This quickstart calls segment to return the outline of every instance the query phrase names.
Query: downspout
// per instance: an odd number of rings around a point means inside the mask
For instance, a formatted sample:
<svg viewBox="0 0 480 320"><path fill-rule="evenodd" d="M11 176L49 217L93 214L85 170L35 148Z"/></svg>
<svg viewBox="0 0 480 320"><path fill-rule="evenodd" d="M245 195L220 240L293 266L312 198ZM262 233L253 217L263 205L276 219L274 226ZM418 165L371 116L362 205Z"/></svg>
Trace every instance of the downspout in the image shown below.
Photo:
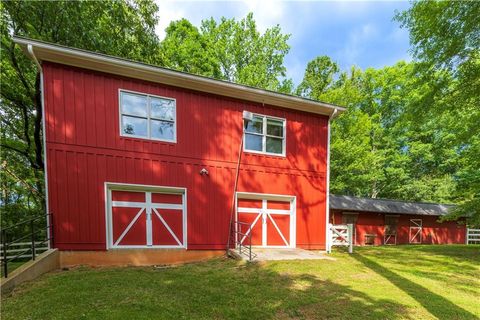
<svg viewBox="0 0 480 320"><path fill-rule="evenodd" d="M44 183L46 212L47 236L48 242L47 240L48 249L52 249L52 241L51 237L49 208L48 191L48 176L47 172L48 168L47 161L46 136L46 131L44 97L44 90L43 71L42 66L35 55L32 45L28 43L27 50L32 59L36 65L40 73L40 85L41 99L42 121L43 150L44 162Z"/></svg>
<svg viewBox="0 0 480 320"><path fill-rule="evenodd" d="M330 193L330 149L331 127L331 122L336 116L339 111L335 108L331 115L330 115L328 120L327 139L327 165L326 188L326 250L329 254L331 251L331 241L330 230L329 226L330 220L329 197Z"/></svg>

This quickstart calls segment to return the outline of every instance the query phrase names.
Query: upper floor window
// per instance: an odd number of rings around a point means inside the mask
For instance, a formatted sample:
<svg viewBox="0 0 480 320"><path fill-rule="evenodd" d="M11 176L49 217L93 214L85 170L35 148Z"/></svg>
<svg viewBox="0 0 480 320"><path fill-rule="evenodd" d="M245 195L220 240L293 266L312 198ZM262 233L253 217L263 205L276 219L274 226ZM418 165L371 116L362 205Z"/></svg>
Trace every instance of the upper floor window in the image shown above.
<svg viewBox="0 0 480 320"><path fill-rule="evenodd" d="M120 93L121 135L126 136L173 142L176 142L176 103L175 99L137 93L121 90Z"/></svg>
<svg viewBox="0 0 480 320"><path fill-rule="evenodd" d="M249 121L245 130L244 137L244 149L245 151L275 155L285 156L286 142L285 135L286 121L285 119L255 114L252 121Z"/></svg>

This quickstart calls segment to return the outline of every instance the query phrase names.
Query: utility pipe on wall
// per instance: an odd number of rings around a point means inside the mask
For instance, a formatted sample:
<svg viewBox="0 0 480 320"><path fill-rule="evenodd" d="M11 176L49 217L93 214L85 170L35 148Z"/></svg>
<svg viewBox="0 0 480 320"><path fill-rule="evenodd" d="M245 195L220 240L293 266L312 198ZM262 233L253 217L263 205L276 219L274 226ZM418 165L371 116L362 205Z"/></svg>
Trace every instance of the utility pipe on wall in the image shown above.
<svg viewBox="0 0 480 320"><path fill-rule="evenodd" d="M238 181L240 165L242 152L244 140L244 132L247 127L249 122L253 120L253 113L244 110L242 114L242 119L244 123L242 126L241 139L240 143L237 163L235 176L233 193L232 197L231 210L230 222L229 227L227 245L226 251L228 256L228 251L230 248L230 242L232 234L232 226L234 217L236 193Z"/></svg>

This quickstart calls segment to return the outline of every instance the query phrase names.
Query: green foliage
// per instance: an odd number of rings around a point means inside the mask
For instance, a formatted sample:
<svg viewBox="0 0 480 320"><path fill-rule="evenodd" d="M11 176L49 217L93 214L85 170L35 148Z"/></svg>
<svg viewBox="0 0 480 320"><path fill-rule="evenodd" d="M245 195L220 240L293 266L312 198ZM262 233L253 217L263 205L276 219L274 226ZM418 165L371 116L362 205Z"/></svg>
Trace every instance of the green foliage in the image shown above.
<svg viewBox="0 0 480 320"><path fill-rule="evenodd" d="M289 35L283 35L279 26L268 29L262 34L258 31L252 14L241 20L223 18L218 22L212 18L203 20L199 29L184 19L172 22L166 30L166 36L161 45L163 64L168 67L176 69L260 88L284 92L290 92L292 88L291 80L285 79L286 71L284 64L284 58L289 50L288 42Z"/></svg>
<svg viewBox="0 0 480 320"><path fill-rule="evenodd" d="M434 122L434 126L438 127L449 133L443 136L444 141L451 147L445 157L456 160L458 165L457 170L453 173L456 189L453 191L461 204L450 218L455 218L461 215L470 217L470 223L480 225L480 150L479 146L480 128L480 1L421 1L414 2L409 10L397 14L396 18L409 32L414 55L417 61L418 77L416 84L430 87L421 103L421 109L410 110L417 122Z"/></svg>
<svg viewBox="0 0 480 320"><path fill-rule="evenodd" d="M340 70L337 64L328 57L326 56L320 56L309 62L305 71L304 78L303 80L297 89L297 94L301 96L306 96L313 99L319 99L321 95L327 91L334 82L334 78Z"/></svg>
<svg viewBox="0 0 480 320"><path fill-rule="evenodd" d="M171 23L166 30L166 38L160 43L160 49L162 60L162 64L170 68L182 71L206 76L216 78L222 78L219 61L215 57L214 48L214 43L212 43L201 34L197 27L193 26L187 19L182 19Z"/></svg>
<svg viewBox="0 0 480 320"><path fill-rule="evenodd" d="M419 1L413 3L410 9L396 15L396 19L401 22L403 27L410 31L410 40L413 47L413 54L425 69L425 77L430 72L441 70L447 70L451 72L465 84L470 84L463 88L469 95L474 94L478 96L480 89L480 81L479 77L480 69L480 2L476 1Z"/></svg>

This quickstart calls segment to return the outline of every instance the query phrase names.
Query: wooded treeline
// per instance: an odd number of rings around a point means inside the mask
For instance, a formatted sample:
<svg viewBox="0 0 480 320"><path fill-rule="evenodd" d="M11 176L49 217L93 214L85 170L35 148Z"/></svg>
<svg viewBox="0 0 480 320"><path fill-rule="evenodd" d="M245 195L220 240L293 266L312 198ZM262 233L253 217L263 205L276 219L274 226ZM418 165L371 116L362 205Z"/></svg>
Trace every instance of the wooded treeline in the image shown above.
<svg viewBox="0 0 480 320"><path fill-rule="evenodd" d="M243 19L205 19L198 28L185 19L172 22L166 30L166 37L160 40L154 31L158 20L158 7L151 1L132 0L128 1L56 2L10 1L1 3L1 85L0 90L2 223L9 223L40 211L44 206L42 143L39 74L34 64L10 40L14 34L118 56L188 72L281 92L299 95L348 107L348 111L333 121L331 151L331 192L339 194L461 204L456 214L470 214L472 222L480 223L480 2L414 2L410 9L395 16L400 25L409 30L414 62L408 63L401 61L392 66L362 70L354 66L349 70L341 70L332 57L319 56L307 64L303 81L296 87L286 76L284 57L289 52L288 35L282 33L280 26L275 26L262 33L258 31L252 13Z"/></svg>

